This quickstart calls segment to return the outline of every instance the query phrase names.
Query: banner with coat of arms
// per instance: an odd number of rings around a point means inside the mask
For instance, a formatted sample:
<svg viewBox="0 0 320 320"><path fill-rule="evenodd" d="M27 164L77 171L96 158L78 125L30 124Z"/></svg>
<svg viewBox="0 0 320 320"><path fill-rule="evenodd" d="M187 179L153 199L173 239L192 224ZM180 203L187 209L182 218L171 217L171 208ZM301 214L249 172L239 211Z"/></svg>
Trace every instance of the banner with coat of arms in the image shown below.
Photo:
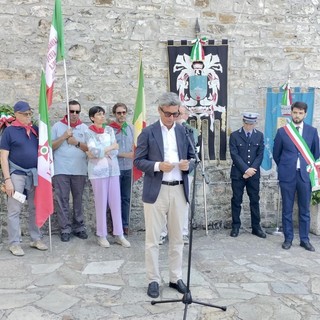
<svg viewBox="0 0 320 320"><path fill-rule="evenodd" d="M227 114L227 81L228 59L228 41L224 39L220 45L215 45L213 40L208 40L205 38L199 38L190 43L186 40L182 40L178 43L172 40L168 40L168 44L170 87L170 91L178 94L181 101L189 111L191 116L201 128L197 127L199 134L199 146L203 145L201 140L203 138L207 147L205 159L214 160L226 160L227 136L226 128ZM204 121L206 121L207 126L203 126Z"/></svg>

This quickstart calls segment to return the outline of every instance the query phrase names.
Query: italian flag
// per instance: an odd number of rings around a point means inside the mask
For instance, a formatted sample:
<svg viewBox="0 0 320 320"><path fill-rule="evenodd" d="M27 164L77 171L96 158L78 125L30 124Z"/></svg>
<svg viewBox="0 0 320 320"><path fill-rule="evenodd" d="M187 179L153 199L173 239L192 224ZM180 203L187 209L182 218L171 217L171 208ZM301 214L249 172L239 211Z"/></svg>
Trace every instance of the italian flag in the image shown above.
<svg viewBox="0 0 320 320"><path fill-rule="evenodd" d="M54 84L56 67L56 63L64 59L64 41L63 24L61 6L61 0L55 0L55 5L50 33L49 40L47 56L46 61L46 94L48 103L48 107L50 107L52 103L53 88Z"/></svg>
<svg viewBox="0 0 320 320"><path fill-rule="evenodd" d="M283 91L284 90L281 103L282 106L291 106L292 102L292 97L290 89L290 81L288 80L282 87Z"/></svg>
<svg viewBox="0 0 320 320"><path fill-rule="evenodd" d="M142 130L142 129L146 127L146 110L145 101L144 82L144 78L142 60L140 57L139 66L138 89L135 106L134 114L133 118L134 134L134 151L136 150L138 137ZM134 167L133 168L133 180L135 181L139 179L142 175L141 171Z"/></svg>
<svg viewBox="0 0 320 320"><path fill-rule="evenodd" d="M54 211L53 204L52 177L54 173L53 168L53 161L51 139L46 93L46 80L43 70L41 74L41 79L39 103L39 135L38 158L38 163L37 167L38 171L38 185L35 190L36 226L41 227L45 223L48 218Z"/></svg>

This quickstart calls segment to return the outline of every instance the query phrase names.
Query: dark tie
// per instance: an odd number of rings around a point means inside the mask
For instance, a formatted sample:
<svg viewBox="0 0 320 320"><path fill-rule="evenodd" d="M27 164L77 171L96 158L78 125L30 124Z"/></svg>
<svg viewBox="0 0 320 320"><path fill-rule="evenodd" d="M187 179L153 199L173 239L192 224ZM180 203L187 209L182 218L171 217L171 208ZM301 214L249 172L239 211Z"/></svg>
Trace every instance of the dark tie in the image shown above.
<svg viewBox="0 0 320 320"><path fill-rule="evenodd" d="M299 133L300 126L296 126L296 130L297 130L299 134L300 132Z"/></svg>
<svg viewBox="0 0 320 320"><path fill-rule="evenodd" d="M247 132L247 139L251 138L250 137L250 132Z"/></svg>

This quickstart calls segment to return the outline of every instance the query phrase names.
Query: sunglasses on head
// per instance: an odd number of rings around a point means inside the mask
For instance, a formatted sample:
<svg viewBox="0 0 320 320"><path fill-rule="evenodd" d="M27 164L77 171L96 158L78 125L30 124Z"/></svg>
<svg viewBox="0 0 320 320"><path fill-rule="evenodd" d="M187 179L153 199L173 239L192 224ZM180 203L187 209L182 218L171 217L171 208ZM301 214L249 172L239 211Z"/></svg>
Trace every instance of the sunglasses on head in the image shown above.
<svg viewBox="0 0 320 320"><path fill-rule="evenodd" d="M164 110L161 108L159 108L163 113L165 117L169 118L169 117L173 116L175 118L179 117L180 113L181 112L174 112L174 113L162 111Z"/></svg>
<svg viewBox="0 0 320 320"><path fill-rule="evenodd" d="M78 114L81 112L78 110L70 110L68 111L72 114L76 114L74 113Z"/></svg>

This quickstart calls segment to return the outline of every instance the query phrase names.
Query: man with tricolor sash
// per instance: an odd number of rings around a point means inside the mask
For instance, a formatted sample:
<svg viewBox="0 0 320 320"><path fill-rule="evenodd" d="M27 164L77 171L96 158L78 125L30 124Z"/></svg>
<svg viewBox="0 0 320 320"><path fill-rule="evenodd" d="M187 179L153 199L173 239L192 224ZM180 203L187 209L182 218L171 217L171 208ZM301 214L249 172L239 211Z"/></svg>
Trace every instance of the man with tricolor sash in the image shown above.
<svg viewBox="0 0 320 320"><path fill-rule="evenodd" d="M319 169L319 138L317 129L303 122L306 116L308 107L306 103L302 102L294 102L291 106L291 113L292 121L285 126L278 129L274 142L273 156L278 168L278 178L281 191L282 201L282 222L284 237L282 248L286 250L290 249L294 238L293 217L293 208L296 191L298 198L298 211L300 246L309 251L316 251L309 240L310 222L310 211L311 191L319 188L319 181L318 177Z"/></svg>

